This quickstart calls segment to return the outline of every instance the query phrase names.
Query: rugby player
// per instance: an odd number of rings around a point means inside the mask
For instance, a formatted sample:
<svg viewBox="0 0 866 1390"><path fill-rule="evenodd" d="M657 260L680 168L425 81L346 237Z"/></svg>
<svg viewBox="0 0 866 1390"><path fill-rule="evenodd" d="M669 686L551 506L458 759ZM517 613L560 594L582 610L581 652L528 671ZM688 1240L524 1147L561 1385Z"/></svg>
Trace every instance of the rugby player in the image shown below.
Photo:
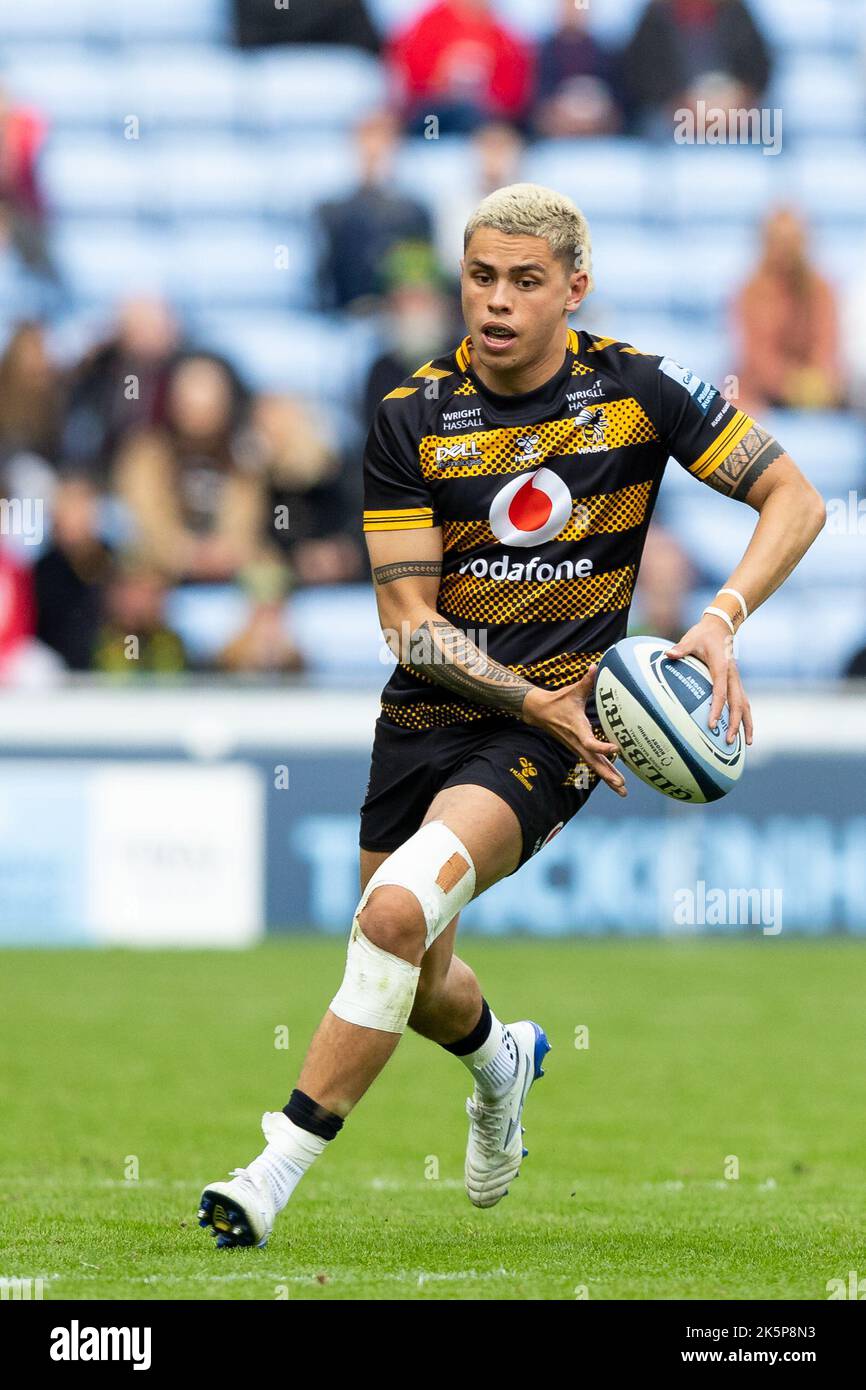
<svg viewBox="0 0 866 1390"><path fill-rule="evenodd" d="M360 900L352 923L344 976L315 1034L289 1102L262 1119L267 1146L251 1163L204 1190L199 1217L223 1246L263 1244L301 1177L338 1134L347 1116L386 1065L407 1026L458 1058L472 1079L464 1182L471 1203L488 1208L503 1198L521 1167L523 1106L550 1044L538 1022L500 1022L470 967L453 952L460 909L497 881L518 871L581 808L599 782L625 797L625 781L596 721L593 693L596 664L607 647L626 635L628 612L650 519L669 455L708 486L752 507L759 514L748 548L712 603L669 652L705 661L713 678L712 727L728 701L731 742L740 728L751 743L753 722L732 650L732 635L786 578L824 525L824 502L776 440L717 390L669 359L569 327L568 319L592 288L590 231L570 199L537 185L517 183L485 197L466 227L461 277L466 336L456 349L421 366L381 402L369 433L364 460L365 529L382 629L398 661L383 692L360 831Z"/></svg>

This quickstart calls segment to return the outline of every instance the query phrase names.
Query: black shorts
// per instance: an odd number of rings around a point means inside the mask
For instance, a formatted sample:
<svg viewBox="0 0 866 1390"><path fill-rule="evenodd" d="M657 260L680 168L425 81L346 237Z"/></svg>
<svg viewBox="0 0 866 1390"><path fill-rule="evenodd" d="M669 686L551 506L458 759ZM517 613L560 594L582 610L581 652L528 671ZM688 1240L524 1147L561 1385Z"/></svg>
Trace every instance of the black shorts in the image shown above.
<svg viewBox="0 0 866 1390"><path fill-rule="evenodd" d="M514 810L521 825L523 841L521 858L513 873L559 831L584 804L599 779L573 753L545 732L518 721L494 721L418 731L393 724L381 716L376 721L370 776L361 813L360 848L372 851L393 851L419 828L436 793L445 787L468 784L483 786L501 796Z"/></svg>

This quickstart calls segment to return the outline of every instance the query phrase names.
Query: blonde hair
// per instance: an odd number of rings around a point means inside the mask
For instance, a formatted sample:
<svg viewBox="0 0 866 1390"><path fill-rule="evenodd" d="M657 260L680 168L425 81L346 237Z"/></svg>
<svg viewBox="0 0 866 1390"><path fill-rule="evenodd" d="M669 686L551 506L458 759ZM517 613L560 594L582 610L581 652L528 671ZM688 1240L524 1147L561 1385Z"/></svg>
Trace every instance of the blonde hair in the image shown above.
<svg viewBox="0 0 866 1390"><path fill-rule="evenodd" d="M466 224L464 235L464 252L476 229L486 227L511 235L537 236L546 240L555 256L571 270L586 272L589 278L588 291L593 288L591 233L585 216L569 197L543 186L530 183L517 183L499 188L484 198Z"/></svg>

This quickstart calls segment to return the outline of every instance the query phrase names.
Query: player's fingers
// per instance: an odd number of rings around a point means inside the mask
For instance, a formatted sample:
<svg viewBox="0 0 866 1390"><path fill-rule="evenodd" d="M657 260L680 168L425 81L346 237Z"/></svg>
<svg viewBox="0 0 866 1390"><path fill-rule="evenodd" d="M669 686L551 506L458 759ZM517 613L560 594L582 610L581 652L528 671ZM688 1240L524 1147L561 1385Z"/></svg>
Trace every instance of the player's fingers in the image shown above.
<svg viewBox="0 0 866 1390"><path fill-rule="evenodd" d="M744 699L743 722L747 745L752 745L754 730L751 709L748 699Z"/></svg>
<svg viewBox="0 0 866 1390"><path fill-rule="evenodd" d="M729 668L728 691L729 725L726 741L729 745L733 743L742 723L745 703L745 697L738 670L733 662Z"/></svg>
<svg viewBox="0 0 866 1390"><path fill-rule="evenodd" d="M584 759L592 771L614 791L619 795L623 797L627 795L625 780L621 774L606 757L591 753L587 750L584 754Z"/></svg>
<svg viewBox="0 0 866 1390"><path fill-rule="evenodd" d="M727 697L728 683L728 661L722 661L714 668L710 666L710 672L713 682L713 694L709 718L709 725L711 729L715 730Z"/></svg>

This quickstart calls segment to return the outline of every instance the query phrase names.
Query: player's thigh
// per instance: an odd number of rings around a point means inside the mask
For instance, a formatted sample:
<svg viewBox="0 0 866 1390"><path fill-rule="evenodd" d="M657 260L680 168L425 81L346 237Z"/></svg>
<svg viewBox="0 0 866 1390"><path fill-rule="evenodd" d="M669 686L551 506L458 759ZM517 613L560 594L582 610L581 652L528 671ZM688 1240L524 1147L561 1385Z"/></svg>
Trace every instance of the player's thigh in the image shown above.
<svg viewBox="0 0 866 1390"><path fill-rule="evenodd" d="M421 963L421 975L419 983L426 987L433 987L445 981L451 962L459 919L459 912L450 922L426 951ZM360 849L360 892L363 893L370 878L376 870L390 855L390 851L373 851Z"/></svg>
<svg viewBox="0 0 866 1390"><path fill-rule="evenodd" d="M486 787L468 783L443 788L433 799L424 818L424 823L433 820L442 820L466 846L475 868L476 878L475 897L503 877L513 872L519 863L523 846L523 833L517 814L503 798Z"/></svg>

